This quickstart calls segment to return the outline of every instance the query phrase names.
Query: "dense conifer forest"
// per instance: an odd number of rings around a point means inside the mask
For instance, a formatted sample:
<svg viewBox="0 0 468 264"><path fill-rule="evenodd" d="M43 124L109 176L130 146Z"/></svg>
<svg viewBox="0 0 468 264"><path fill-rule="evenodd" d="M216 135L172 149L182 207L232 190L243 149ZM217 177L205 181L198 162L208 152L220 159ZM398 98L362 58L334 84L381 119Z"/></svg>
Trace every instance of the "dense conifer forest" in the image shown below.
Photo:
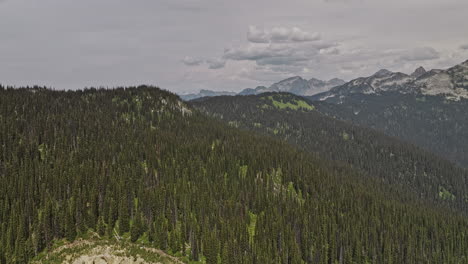
<svg viewBox="0 0 468 264"><path fill-rule="evenodd" d="M142 86L109 90L55 91L42 88L0 88L0 263L27 263L32 257L49 248L55 240L65 238L70 241L91 230L108 239L127 234L133 242L144 237L156 247L171 253L185 255L194 261L202 260L209 264L222 263L468 263L468 218L461 213L412 198L413 194L381 182L378 178L363 172L363 168L339 164L300 150L286 142L229 126L186 105L175 95L154 87ZM446 199L460 202L457 186L459 172L453 169L454 176L446 179L440 193ZM276 102L275 107L293 109L309 108L300 102ZM346 132L341 138L351 138L356 135Z"/></svg>
<svg viewBox="0 0 468 264"><path fill-rule="evenodd" d="M200 99L192 102L195 107L234 126L274 136L286 140L303 149L327 159L346 163L368 175L379 179L383 182L398 186L421 198L468 213L468 171L415 146L384 135L378 132L332 118L318 112L313 104L301 97L285 93L267 93L262 95L252 96L226 96Z"/></svg>

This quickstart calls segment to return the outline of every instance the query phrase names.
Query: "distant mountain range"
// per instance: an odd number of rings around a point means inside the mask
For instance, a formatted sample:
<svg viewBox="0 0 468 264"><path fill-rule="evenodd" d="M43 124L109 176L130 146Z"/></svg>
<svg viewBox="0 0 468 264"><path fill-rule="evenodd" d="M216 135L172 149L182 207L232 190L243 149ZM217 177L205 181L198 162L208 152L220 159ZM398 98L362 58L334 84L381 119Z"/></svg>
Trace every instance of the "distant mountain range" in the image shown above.
<svg viewBox="0 0 468 264"><path fill-rule="evenodd" d="M209 90L202 90L196 94L179 95L183 100L187 101L203 97L210 97L226 95L252 95L259 94L267 92L287 92L302 96L310 96L330 90L331 88L345 84L345 81L340 79L335 78L328 81L325 81L313 78L309 80L304 79L299 76L295 76L281 81L273 84L269 87L263 86L259 86L255 88L247 88L238 93L232 92L228 92L224 91L220 92Z"/></svg>
<svg viewBox="0 0 468 264"><path fill-rule="evenodd" d="M247 88L238 93L223 91L202 90L198 93L194 94L180 95L183 100L187 101L203 97L209 97L225 95L253 95L268 92L286 92L301 96L311 96L312 100L332 100L339 103L340 98L353 94L377 94L385 92L395 92L406 94L443 95L452 100L458 100L461 98L468 98L468 60L446 70L435 69L427 71L422 67L417 68L412 74L407 74L399 72L394 72L384 69L378 71L374 74L368 77L362 77L346 82L343 80L336 78L326 81L313 78L309 80L304 79L299 76L292 77L273 84L269 87L263 86L259 86L255 88Z"/></svg>
<svg viewBox="0 0 468 264"><path fill-rule="evenodd" d="M236 93L234 92L222 91L218 91L206 90L202 89L199 93L194 94L190 94L180 95L180 96L183 100L188 101L199 98L204 97L210 97L226 95L236 95Z"/></svg>
<svg viewBox="0 0 468 264"><path fill-rule="evenodd" d="M311 99L323 101L323 100L339 102L343 98L352 94L379 94L385 92L397 92L403 94L438 95L444 95L447 99L454 100L458 100L461 98L468 98L468 60L447 70L440 70L436 69L428 71L421 67L415 70L415 72L409 75L399 72L393 72L386 70L380 70L371 76L367 77L358 78L340 86L335 87L326 92L314 95Z"/></svg>

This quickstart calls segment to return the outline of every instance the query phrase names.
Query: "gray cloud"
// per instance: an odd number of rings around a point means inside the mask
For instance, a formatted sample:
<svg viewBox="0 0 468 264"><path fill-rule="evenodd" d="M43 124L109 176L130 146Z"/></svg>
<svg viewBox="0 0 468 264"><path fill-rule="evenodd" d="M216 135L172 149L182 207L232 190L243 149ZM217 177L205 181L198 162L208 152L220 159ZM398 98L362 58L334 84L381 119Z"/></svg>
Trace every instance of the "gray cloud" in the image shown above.
<svg viewBox="0 0 468 264"><path fill-rule="evenodd" d="M226 61L222 59L215 59L213 60L207 60L207 62L209 69L220 69L225 67L226 63Z"/></svg>
<svg viewBox="0 0 468 264"><path fill-rule="evenodd" d="M319 53L333 53L337 54L338 50L331 49L339 44L320 40L319 34L310 34L296 27L289 28L283 27L276 27L269 31L262 30L253 26L249 26L247 34L248 44L238 46L225 49L223 57L223 60L244 61L252 61L261 66L276 66L291 67L306 66L308 62L316 57Z"/></svg>
<svg viewBox="0 0 468 264"><path fill-rule="evenodd" d="M419 48L415 48L404 52L400 57L401 60L406 61L417 61L432 60L440 58L440 54L434 48L430 47L423 47Z"/></svg>
<svg viewBox="0 0 468 264"><path fill-rule="evenodd" d="M252 61L261 66L272 65L277 66L282 65L288 67L302 65L306 65L308 60L317 55L323 49L328 49L337 45L334 43L330 43L320 40L319 34L310 34L296 27L289 28L283 27L276 27L269 31L265 31L253 26L249 26L247 33L247 40L249 43L225 49L223 56L219 58L202 60L188 56L184 58L183 63L188 66L198 66L206 63L209 69L219 69L224 68L227 60L238 61Z"/></svg>
<svg viewBox="0 0 468 264"><path fill-rule="evenodd" d="M327 48L323 49L320 50L320 54L332 55L336 55L340 54L340 50L338 48L332 47L331 48Z"/></svg>
<svg viewBox="0 0 468 264"><path fill-rule="evenodd" d="M461 45L460 48L460 49L464 50L468 50L468 44L463 44L465 45Z"/></svg>
<svg viewBox="0 0 468 264"><path fill-rule="evenodd" d="M280 56L276 57L268 57L257 60L256 63L259 65L273 65L277 66L280 65L287 66L291 66L306 65L306 63L310 58L298 56Z"/></svg>
<svg viewBox="0 0 468 264"><path fill-rule="evenodd" d="M254 26L249 26L249 29L247 33L247 37L248 41L255 43L269 43L270 40L268 39L270 38L266 32L265 31Z"/></svg>
<svg viewBox="0 0 468 264"><path fill-rule="evenodd" d="M261 29L255 26L249 26L247 34L247 40L253 43L271 43L298 42L302 42L315 41L320 40L320 35L317 33L310 33L303 30L297 27L288 28L286 27L274 27L270 30Z"/></svg>
<svg viewBox="0 0 468 264"><path fill-rule="evenodd" d="M304 44L300 45L276 44L250 44L248 45L235 48L226 49L223 57L225 60L242 61L252 61L261 66L269 65L298 66L305 66L310 61L315 59L319 55L322 48L332 46L332 44L327 45L323 44L317 46Z"/></svg>
<svg viewBox="0 0 468 264"><path fill-rule="evenodd" d="M190 66L194 66L207 65L209 69L219 69L223 68L226 64L226 60L225 60L221 58L210 59L206 59L194 58L190 56L186 56L182 61L183 64L190 67Z"/></svg>
<svg viewBox="0 0 468 264"><path fill-rule="evenodd" d="M287 46L281 45L254 45L250 44L250 45L232 48L225 49L223 58L233 60L250 60L254 61L266 58L275 57L285 57L292 56L293 52L291 48Z"/></svg>
<svg viewBox="0 0 468 264"><path fill-rule="evenodd" d="M201 59L197 59L190 56L186 56L182 61L182 63L188 66L196 66L201 65L204 61Z"/></svg>

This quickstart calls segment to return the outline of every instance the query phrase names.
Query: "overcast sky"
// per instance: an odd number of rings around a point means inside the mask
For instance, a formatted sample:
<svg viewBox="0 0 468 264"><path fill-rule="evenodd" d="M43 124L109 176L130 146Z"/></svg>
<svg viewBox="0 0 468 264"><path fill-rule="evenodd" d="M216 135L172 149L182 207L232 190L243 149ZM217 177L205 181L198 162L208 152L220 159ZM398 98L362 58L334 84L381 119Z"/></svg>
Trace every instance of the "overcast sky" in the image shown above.
<svg viewBox="0 0 468 264"><path fill-rule="evenodd" d="M127 0L0 0L0 83L11 85L45 85L60 89L77 89L92 86L105 86L151 84L179 93L193 92L203 89L239 91L245 88L271 84L287 77L298 75L308 78L330 79L336 77L350 80L356 77L370 75L381 68L409 73L420 65L429 68L444 68L468 60L468 0L258 0Z"/></svg>

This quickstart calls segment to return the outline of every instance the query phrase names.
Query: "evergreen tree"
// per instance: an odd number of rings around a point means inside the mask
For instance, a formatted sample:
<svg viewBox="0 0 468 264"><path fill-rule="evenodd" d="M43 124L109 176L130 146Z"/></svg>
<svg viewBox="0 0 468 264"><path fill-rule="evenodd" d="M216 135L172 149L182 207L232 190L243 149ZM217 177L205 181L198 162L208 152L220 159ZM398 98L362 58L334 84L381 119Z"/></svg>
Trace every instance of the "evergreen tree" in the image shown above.
<svg viewBox="0 0 468 264"><path fill-rule="evenodd" d="M104 220L103 216L99 216L98 219L97 228L96 228L98 233L100 236L104 236L106 234L106 230L107 228L105 223Z"/></svg>
<svg viewBox="0 0 468 264"><path fill-rule="evenodd" d="M119 215L118 221L119 225L119 230L120 234L123 234L129 232L130 226L130 217L129 213L128 202L125 196L120 199L119 211L118 209Z"/></svg>

